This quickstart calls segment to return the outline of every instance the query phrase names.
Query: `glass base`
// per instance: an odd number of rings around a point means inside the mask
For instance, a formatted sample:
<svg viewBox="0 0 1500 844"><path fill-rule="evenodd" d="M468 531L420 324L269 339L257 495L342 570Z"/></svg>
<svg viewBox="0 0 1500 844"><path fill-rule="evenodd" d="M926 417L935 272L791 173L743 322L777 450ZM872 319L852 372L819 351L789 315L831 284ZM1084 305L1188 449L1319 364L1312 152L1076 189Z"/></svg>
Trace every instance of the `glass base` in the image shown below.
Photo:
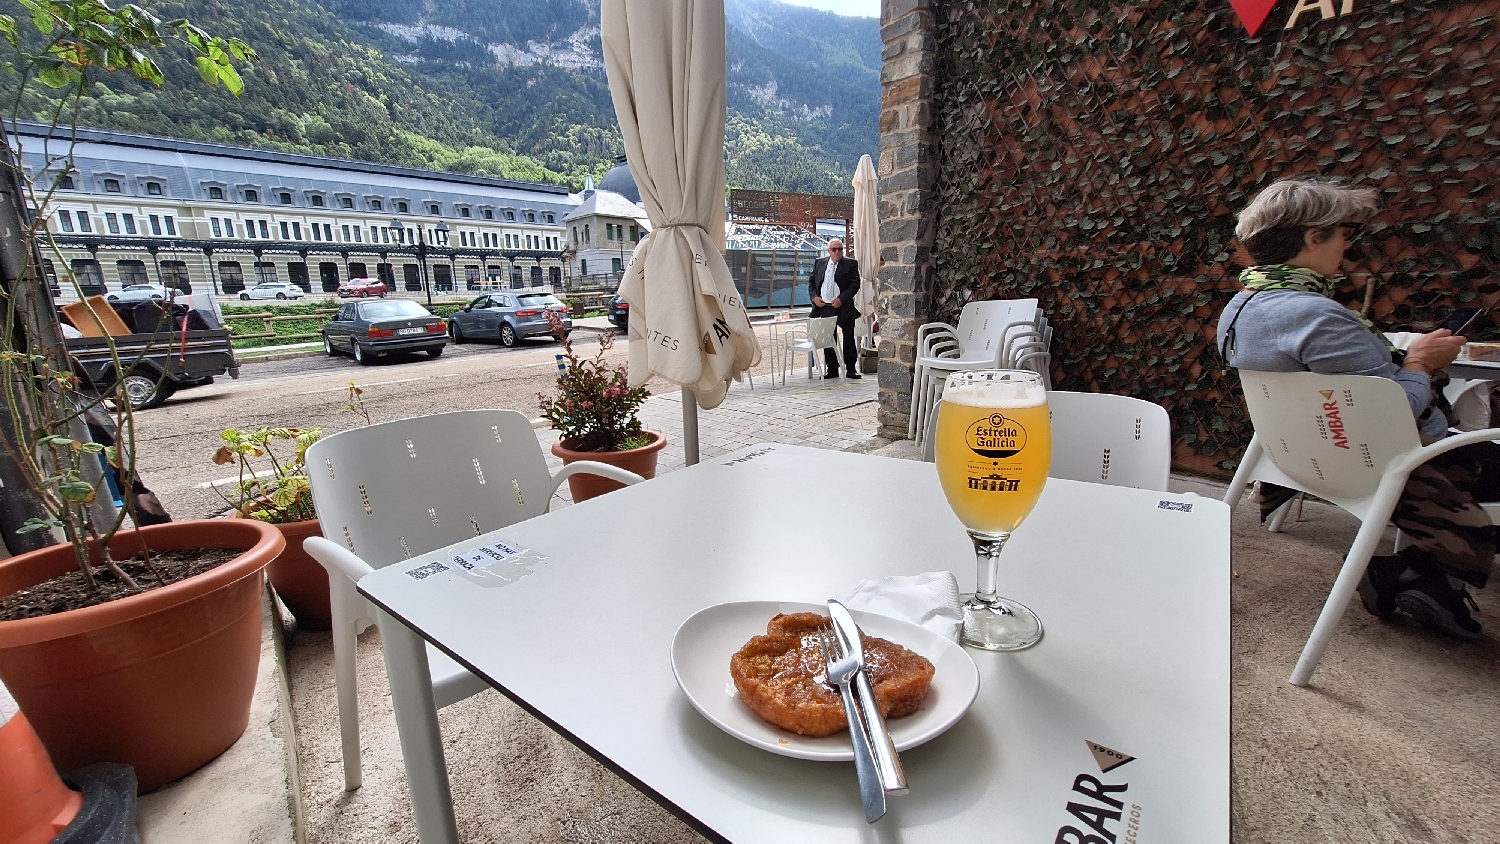
<svg viewBox="0 0 1500 844"><path fill-rule="evenodd" d="M972 593L964 595L962 644L994 651L1014 651L1028 648L1038 643L1043 635L1043 626L1037 615L1027 607L1013 600L997 597L990 601L979 602Z"/></svg>

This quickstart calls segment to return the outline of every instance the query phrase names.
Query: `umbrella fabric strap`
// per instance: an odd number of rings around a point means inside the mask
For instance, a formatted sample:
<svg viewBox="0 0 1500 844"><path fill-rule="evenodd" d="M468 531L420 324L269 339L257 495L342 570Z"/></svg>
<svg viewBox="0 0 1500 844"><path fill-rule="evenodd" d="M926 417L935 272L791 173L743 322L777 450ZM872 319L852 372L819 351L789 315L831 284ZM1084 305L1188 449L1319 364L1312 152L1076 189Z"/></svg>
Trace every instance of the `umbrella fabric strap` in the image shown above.
<svg viewBox="0 0 1500 844"><path fill-rule="evenodd" d="M688 223L681 223L663 224L656 226L656 230L671 228L698 228L706 232L709 231L702 224L698 223L686 222Z"/></svg>

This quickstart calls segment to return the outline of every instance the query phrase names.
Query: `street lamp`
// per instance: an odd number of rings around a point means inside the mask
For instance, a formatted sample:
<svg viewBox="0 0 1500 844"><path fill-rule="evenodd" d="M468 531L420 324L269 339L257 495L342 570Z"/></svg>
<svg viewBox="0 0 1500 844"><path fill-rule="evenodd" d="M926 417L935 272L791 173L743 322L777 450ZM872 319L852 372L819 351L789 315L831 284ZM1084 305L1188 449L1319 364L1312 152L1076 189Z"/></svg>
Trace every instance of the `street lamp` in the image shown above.
<svg viewBox="0 0 1500 844"><path fill-rule="evenodd" d="M422 284L426 294L428 310L433 310L433 302L427 264L428 247L423 232L423 227L417 226L415 230L417 235L416 251L419 262ZM445 223L440 221L435 230L440 246L446 245L449 228ZM399 232L407 229L399 219L393 218L389 227Z"/></svg>

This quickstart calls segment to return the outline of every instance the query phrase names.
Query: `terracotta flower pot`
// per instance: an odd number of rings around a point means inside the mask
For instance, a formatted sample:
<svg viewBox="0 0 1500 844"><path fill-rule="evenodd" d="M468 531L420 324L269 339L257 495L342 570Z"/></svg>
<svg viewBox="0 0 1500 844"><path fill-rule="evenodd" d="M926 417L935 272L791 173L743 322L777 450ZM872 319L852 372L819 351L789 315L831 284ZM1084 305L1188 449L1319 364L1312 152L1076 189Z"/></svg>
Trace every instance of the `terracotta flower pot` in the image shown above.
<svg viewBox="0 0 1500 844"><path fill-rule="evenodd" d="M267 575L278 595L295 617L300 628L312 630L329 630L332 626L328 577L325 568L303 551L303 541L310 536L322 536L320 520L311 520L271 525L285 537L286 547L268 566Z"/></svg>
<svg viewBox="0 0 1500 844"><path fill-rule="evenodd" d="M197 770L232 745L247 727L261 648L261 602L265 567L286 545L276 528L253 520L215 519L172 523L117 534L110 551L120 559L134 555L144 543L155 551L227 548L244 552L216 568L169 585L99 605L36 618L0 622L0 677L28 716L59 770L68 770L97 762L119 762L134 765L143 794ZM0 562L0 595L12 594L75 568L71 546L57 545Z"/></svg>
<svg viewBox="0 0 1500 844"><path fill-rule="evenodd" d="M639 448L610 452L576 451L568 446L571 441L559 440L550 448L553 454L563 460L564 465L583 460L601 462L636 473L647 479L654 478L659 453L666 444L666 438L658 432L643 431L654 439L650 444ZM622 483L591 474L578 474L567 478L574 503L579 502L622 488Z"/></svg>

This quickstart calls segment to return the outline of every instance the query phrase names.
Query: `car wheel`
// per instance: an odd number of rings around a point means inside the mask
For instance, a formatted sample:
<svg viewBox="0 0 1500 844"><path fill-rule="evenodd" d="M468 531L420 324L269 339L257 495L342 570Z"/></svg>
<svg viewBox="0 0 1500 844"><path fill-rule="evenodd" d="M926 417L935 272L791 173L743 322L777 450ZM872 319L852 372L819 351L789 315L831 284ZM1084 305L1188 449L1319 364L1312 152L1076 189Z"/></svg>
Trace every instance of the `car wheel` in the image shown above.
<svg viewBox="0 0 1500 844"><path fill-rule="evenodd" d="M451 322L451 333L454 344L464 344L467 340L460 325L457 321Z"/></svg>
<svg viewBox="0 0 1500 844"><path fill-rule="evenodd" d="M380 298L386 298L387 296L387 292L381 292L379 295Z"/></svg>
<svg viewBox="0 0 1500 844"><path fill-rule="evenodd" d="M275 297L279 300L286 300L287 298L286 293L277 293Z"/></svg>
<svg viewBox="0 0 1500 844"><path fill-rule="evenodd" d="M146 370L137 369L131 371L119 384L120 389L133 410L142 410L155 407L163 403L174 391L170 381L160 381Z"/></svg>
<svg viewBox="0 0 1500 844"><path fill-rule="evenodd" d="M434 347L426 350L430 358L439 358L443 353L445 347Z"/></svg>
<svg viewBox="0 0 1500 844"><path fill-rule="evenodd" d="M502 322L499 331L499 339L501 344L506 347L514 347L518 339L514 328L508 323Z"/></svg>
<svg viewBox="0 0 1500 844"><path fill-rule="evenodd" d="M367 352L363 346L356 341L352 343L354 359L361 365L366 366L372 365L376 356L374 353Z"/></svg>
<svg viewBox="0 0 1500 844"><path fill-rule="evenodd" d="M238 299L245 301L249 301L251 297L248 293L240 292Z"/></svg>
<svg viewBox="0 0 1500 844"><path fill-rule="evenodd" d="M338 354L333 345L330 338L325 335L323 339L324 341L325 354L330 357L334 357Z"/></svg>

